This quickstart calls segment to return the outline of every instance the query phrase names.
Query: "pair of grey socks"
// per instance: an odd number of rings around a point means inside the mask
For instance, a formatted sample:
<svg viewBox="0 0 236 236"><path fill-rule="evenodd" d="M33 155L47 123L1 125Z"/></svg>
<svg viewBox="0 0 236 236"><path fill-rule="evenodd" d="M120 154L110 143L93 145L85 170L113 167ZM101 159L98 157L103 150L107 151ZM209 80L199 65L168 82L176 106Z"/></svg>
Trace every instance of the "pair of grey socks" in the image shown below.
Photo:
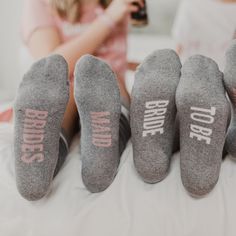
<svg viewBox="0 0 236 236"><path fill-rule="evenodd" d="M21 84L18 90L14 109L15 115L15 131L14 144L16 177L17 187L21 195L26 199L31 201L39 199L46 195L50 187L52 180L57 174L63 164L68 153L68 149L69 141L61 128L62 121L69 98L68 66L64 58L58 55L52 55L35 63L25 75ZM126 108L121 106L119 90L115 76L110 67L100 60L92 56L83 56L76 66L75 75L75 97L81 119L82 175L83 180L87 188L92 192L99 192L104 190L110 185L114 178L119 164L120 156L125 148L127 142L130 137L130 131L128 119L128 112Z"/></svg>
<svg viewBox="0 0 236 236"><path fill-rule="evenodd" d="M180 128L180 141L181 173L182 181L186 189L191 195L199 197L209 193L215 185L219 176L223 150L229 117L229 106L225 95L225 91L223 85L223 75L214 61L208 58L201 56L194 56L188 59L181 69L181 65L178 55L172 50L159 50L150 55L141 65L136 72L135 81L131 98L131 124L132 138L134 153L134 161L136 169L144 181L150 183L155 183L164 179L168 173L170 165L170 161L174 148L174 143L178 143L176 132ZM176 112L178 112L178 117L176 120Z"/></svg>

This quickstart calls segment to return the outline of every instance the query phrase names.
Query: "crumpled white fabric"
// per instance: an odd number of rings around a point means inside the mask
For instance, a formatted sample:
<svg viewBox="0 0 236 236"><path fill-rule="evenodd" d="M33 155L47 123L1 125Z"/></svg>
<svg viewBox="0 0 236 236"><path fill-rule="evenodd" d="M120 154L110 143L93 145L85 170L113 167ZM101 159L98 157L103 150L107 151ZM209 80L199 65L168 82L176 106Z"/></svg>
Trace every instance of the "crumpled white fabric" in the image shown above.
<svg viewBox="0 0 236 236"><path fill-rule="evenodd" d="M123 155L118 173L112 185L104 192L97 194L88 193L81 180L81 163L79 151L79 139L76 139L65 164L59 174L52 183L51 190L47 197L37 202L28 202L19 195L15 186L13 144L13 126L9 124L0 124L0 236L7 236L123 236L236 236L236 164L228 158L224 161L219 181L213 192L203 199L193 199L187 194L182 185L180 176L179 159L179 153L173 156L171 171L165 180L160 183L153 185L145 184L138 176L133 165L132 146L130 142Z"/></svg>

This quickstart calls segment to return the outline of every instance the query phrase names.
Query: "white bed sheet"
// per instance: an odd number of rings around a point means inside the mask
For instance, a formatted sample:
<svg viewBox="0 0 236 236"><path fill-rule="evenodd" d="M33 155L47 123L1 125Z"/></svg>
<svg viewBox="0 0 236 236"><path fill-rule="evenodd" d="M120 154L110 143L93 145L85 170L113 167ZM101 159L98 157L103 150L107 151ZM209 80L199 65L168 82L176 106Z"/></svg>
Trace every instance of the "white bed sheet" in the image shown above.
<svg viewBox="0 0 236 236"><path fill-rule="evenodd" d="M20 197L16 189L14 175L13 138L13 126L8 124L0 124L0 236L127 236L236 236L236 164L228 158L223 164L220 179L214 191L205 198L198 200L191 198L185 191L181 183L179 163L179 154L174 155L170 172L167 178L159 184L152 185L146 184L140 180L134 168L132 154L132 146L130 142L123 155L118 173L112 185L104 192L97 194L91 194L85 188L82 182L80 173L81 163L79 152L79 139L75 140L74 144L65 164L59 174L52 183L51 190L47 197L37 202L28 202Z"/></svg>

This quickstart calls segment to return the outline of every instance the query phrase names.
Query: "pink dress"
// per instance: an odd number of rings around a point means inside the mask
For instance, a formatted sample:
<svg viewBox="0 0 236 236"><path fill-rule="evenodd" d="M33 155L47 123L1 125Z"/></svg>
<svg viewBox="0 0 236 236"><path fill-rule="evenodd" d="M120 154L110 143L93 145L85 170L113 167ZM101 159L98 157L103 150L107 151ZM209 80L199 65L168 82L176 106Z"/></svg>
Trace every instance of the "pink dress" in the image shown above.
<svg viewBox="0 0 236 236"><path fill-rule="evenodd" d="M92 5L85 7L82 9L80 22L76 24L72 24L66 21L61 19L53 14L47 1L49 0L24 0L23 19L22 17L21 33L23 41L26 47L31 36L33 32L40 28L47 27L56 27L60 35L63 42L67 41L82 34L86 30L90 23L102 14L103 14L104 10L100 5ZM127 29L128 21L124 20L121 24L115 27L111 35L95 53L94 55L106 61L111 66L118 76L124 78L127 67ZM0 122L10 122L12 119L12 107L4 111L0 111Z"/></svg>

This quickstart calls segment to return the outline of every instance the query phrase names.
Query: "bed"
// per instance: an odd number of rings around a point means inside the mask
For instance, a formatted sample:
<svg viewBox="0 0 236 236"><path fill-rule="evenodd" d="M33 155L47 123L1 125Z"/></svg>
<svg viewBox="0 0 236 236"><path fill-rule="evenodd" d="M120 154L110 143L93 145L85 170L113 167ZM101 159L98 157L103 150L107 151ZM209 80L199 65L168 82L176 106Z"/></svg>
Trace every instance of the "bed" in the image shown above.
<svg viewBox="0 0 236 236"><path fill-rule="evenodd" d="M122 156L118 173L113 183L106 191L96 194L92 194L87 191L82 182L80 173L81 165L79 146L79 137L75 138L69 155L62 169L53 182L49 194L41 200L36 202L27 202L18 194L15 183L13 148L13 125L8 123L0 123L0 130L0 236L63 236L67 235L74 236L141 236L145 235L152 236L226 236L236 236L236 226L235 222L236 212L236 164L229 157L223 162L220 179L214 191L204 198L196 200L190 197L183 188L180 177L179 154L173 155L170 173L165 180L160 183L153 185L145 184L139 177L134 169L132 146L130 142Z"/></svg>
<svg viewBox="0 0 236 236"><path fill-rule="evenodd" d="M106 191L96 194L89 193L83 184L81 177L81 160L79 144L79 137L75 138L68 157L62 169L53 182L49 194L41 200L36 202L28 202L21 197L17 191L15 183L13 147L13 124L2 122L0 126L0 236L130 236L236 236L236 163L228 157L224 160L219 181L213 192L203 199L194 199L187 194L181 182L180 174L179 153L173 154L171 169L166 179L158 184L152 185L144 183L138 176L134 167L132 144L129 142L125 151L122 156L118 173L113 183ZM137 52L138 44L144 40L148 42L147 38L141 38L140 42L136 39L130 44L132 59L140 60L153 50L156 40L145 45L144 56L141 51ZM171 43L164 38L158 44L161 49ZM8 103L0 103L0 113L12 105ZM127 85L130 92L132 85L133 75L129 74L130 79Z"/></svg>

